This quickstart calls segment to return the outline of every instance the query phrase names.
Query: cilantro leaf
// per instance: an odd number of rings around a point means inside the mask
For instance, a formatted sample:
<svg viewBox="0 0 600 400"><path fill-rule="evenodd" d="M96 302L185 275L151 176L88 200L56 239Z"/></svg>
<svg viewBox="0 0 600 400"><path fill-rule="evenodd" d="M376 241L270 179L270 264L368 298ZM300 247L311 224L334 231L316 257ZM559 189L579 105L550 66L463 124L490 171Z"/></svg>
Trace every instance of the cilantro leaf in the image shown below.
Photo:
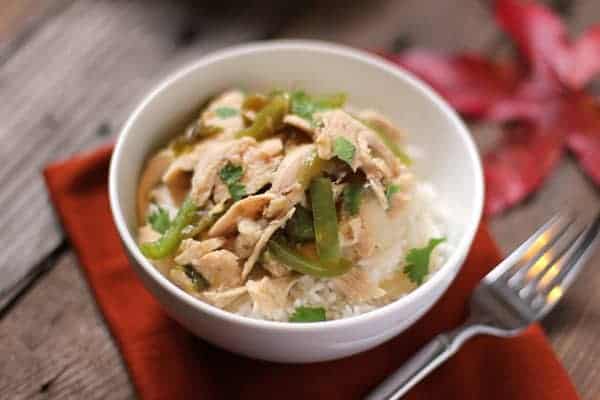
<svg viewBox="0 0 600 400"><path fill-rule="evenodd" d="M161 233L165 233L169 227L171 223L168 211L160 206L148 216L147 220L151 225L154 231Z"/></svg>
<svg viewBox="0 0 600 400"><path fill-rule="evenodd" d="M310 121L312 121L312 116L316 109L314 102L310 98L305 92L300 91L296 91L291 94L290 99L290 108L292 113Z"/></svg>
<svg viewBox="0 0 600 400"><path fill-rule="evenodd" d="M334 139L333 146L333 152L337 157L345 162L349 165L351 165L353 159L355 154L356 149L354 145L350 141L343 137L339 136Z"/></svg>
<svg viewBox="0 0 600 400"><path fill-rule="evenodd" d="M235 183L228 185L228 188L231 196L234 202L237 201L241 200L243 198L247 195L245 188L245 186L239 183Z"/></svg>
<svg viewBox="0 0 600 400"><path fill-rule="evenodd" d="M300 205L298 205L293 215L285 227L286 232L290 239L294 241L301 242L314 240L315 237L312 212L306 208Z"/></svg>
<svg viewBox="0 0 600 400"><path fill-rule="evenodd" d="M289 319L289 322L317 322L326 320L326 316L325 309L321 307L311 308L313 307L297 307L292 315Z"/></svg>
<svg viewBox="0 0 600 400"><path fill-rule="evenodd" d="M432 238L424 248L411 248L405 258L404 273L408 276L410 280L418 285L422 283L429 270L430 257L435 247L446 240L445 238Z"/></svg>
<svg viewBox="0 0 600 400"><path fill-rule="evenodd" d="M240 181L244 173L242 166L238 166L233 164L229 162L220 170L219 175L222 181L227 185L229 193L234 201L238 201L239 200L246 196L245 186L240 183Z"/></svg>
<svg viewBox="0 0 600 400"><path fill-rule="evenodd" d="M345 94L336 94L329 96L318 98L313 98L304 92L302 91L295 91L291 93L290 100L290 108L291 112L313 123L313 113L341 107L345 104L346 98Z"/></svg>
<svg viewBox="0 0 600 400"><path fill-rule="evenodd" d="M388 201L388 203L390 203L392 198L394 195L395 194L400 191L400 186L399 186L395 184L389 184L388 186L387 184L385 191L385 195Z"/></svg>
<svg viewBox="0 0 600 400"><path fill-rule="evenodd" d="M362 199L362 195L363 185L359 183L352 182L345 186L343 192L343 208L347 211L349 215L353 216L358 214L360 207Z"/></svg>
<svg viewBox="0 0 600 400"><path fill-rule="evenodd" d="M214 110L215 114L221 119L225 119L236 116L240 113L237 109L229 107L219 107Z"/></svg>

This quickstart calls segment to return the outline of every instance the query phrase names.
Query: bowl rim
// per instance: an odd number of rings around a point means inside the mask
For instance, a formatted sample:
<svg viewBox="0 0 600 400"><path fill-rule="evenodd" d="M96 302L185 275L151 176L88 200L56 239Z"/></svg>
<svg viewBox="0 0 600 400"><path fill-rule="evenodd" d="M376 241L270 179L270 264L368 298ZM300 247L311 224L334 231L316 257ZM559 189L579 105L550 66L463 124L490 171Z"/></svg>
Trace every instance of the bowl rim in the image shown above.
<svg viewBox="0 0 600 400"><path fill-rule="evenodd" d="M206 313L214 317L232 323L284 332L317 331L347 328L359 324L363 324L389 316L409 303L423 298L451 272L448 266L462 264L461 258L468 253L482 217L484 187L482 163L474 141L464 123L452 108L426 84L412 74L377 55L343 45L314 40L272 40L247 43L225 48L208 54L170 74L144 96L127 119L119 134L111 159L109 170L109 196L111 212L121 239L140 267L154 281L178 300L197 311ZM465 145L467 153L475 171L474 193L476 207L467 222L466 229L452 253L432 276L428 280L411 292L385 305L365 313L341 319L307 323L298 323L264 320L243 316L218 308L190 295L178 287L152 265L142 254L128 229L119 201L119 191L117 186L118 174L124 154L124 144L126 137L150 103L158 97L171 85L190 74L211 64L251 53L272 52L282 50L291 50L333 54L367 64L404 81L418 90L436 107L440 109L450 121ZM463 265L458 265L447 286L454 280Z"/></svg>

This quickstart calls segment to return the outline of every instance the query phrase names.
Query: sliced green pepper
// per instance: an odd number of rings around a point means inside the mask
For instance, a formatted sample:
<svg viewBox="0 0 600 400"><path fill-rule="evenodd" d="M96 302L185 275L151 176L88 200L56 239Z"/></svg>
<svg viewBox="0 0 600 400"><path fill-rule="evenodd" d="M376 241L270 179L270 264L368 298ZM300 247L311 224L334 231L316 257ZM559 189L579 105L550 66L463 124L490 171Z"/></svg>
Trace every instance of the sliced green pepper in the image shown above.
<svg viewBox="0 0 600 400"><path fill-rule="evenodd" d="M203 215L195 222L191 225L189 225L182 231L183 239L193 238L211 227L227 210L231 206L232 202L226 202L215 205L208 213Z"/></svg>
<svg viewBox="0 0 600 400"><path fill-rule="evenodd" d="M338 226L337 215L331 182L328 178L322 177L318 177L313 180L310 185L310 197L313 214L313 223L315 235L315 241L318 255L321 262L325 264L337 264L341 258L341 252L338 234Z"/></svg>
<svg viewBox="0 0 600 400"><path fill-rule="evenodd" d="M188 198L183 203L171 225L159 239L153 242L143 243L140 246L142 253L147 257L151 259L162 259L175 253L184 237L183 231L185 227L193 223L197 217L196 213L197 207L193 201Z"/></svg>
<svg viewBox="0 0 600 400"><path fill-rule="evenodd" d="M303 189L308 188L312 180L321 174L321 172L334 162L331 160L326 160L319 158L316 151L315 151L304 161L303 165L298 174L298 181Z"/></svg>
<svg viewBox="0 0 600 400"><path fill-rule="evenodd" d="M342 275L352 267L352 263L346 259L340 258L337 264L325 264L321 261L307 258L289 247L284 241L278 238L272 238L268 244L268 252L276 259L290 268L300 273L318 277L332 277Z"/></svg>
<svg viewBox="0 0 600 400"><path fill-rule="evenodd" d="M247 136L255 138L257 140L262 140L273 134L282 125L284 117L288 111L289 103L288 96L281 94L273 96L269 103L262 108L257 114L255 119L251 126L236 133L236 137L239 138Z"/></svg>
<svg viewBox="0 0 600 400"><path fill-rule="evenodd" d="M297 205L294 213L291 219L286 223L285 230L290 239L295 242L302 242L311 241L315 239L312 215L311 211L300 205Z"/></svg>
<svg viewBox="0 0 600 400"><path fill-rule="evenodd" d="M243 110L247 110L251 111L258 112L265 107L268 102L268 98L264 95L260 94L249 94L244 100L242 107Z"/></svg>
<svg viewBox="0 0 600 400"><path fill-rule="evenodd" d="M383 142L385 146L389 148L396 157L404 164L408 166L412 165L412 159L399 147L397 143L390 138L387 134L373 124L363 120L360 121L373 130Z"/></svg>
<svg viewBox="0 0 600 400"><path fill-rule="evenodd" d="M186 129L184 133L174 138L169 144L169 146L177 156L191 151L197 143L206 138L221 132L223 130L219 127L213 126L206 126L199 121L193 121Z"/></svg>

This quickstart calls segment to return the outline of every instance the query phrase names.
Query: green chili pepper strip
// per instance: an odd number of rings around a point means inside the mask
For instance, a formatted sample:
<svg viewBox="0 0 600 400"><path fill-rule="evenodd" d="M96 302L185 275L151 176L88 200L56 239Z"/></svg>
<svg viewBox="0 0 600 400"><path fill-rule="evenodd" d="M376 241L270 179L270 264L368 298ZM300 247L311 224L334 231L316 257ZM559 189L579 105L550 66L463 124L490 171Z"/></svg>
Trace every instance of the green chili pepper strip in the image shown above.
<svg viewBox="0 0 600 400"><path fill-rule="evenodd" d="M268 249L269 255L273 257L293 270L303 274L319 277L332 277L341 275L348 271L353 265L348 259L339 259L338 263L334 265L325 265L320 261L310 259L289 248L283 241L273 238L268 242Z"/></svg>
<svg viewBox="0 0 600 400"><path fill-rule="evenodd" d="M239 138L247 136L255 138L257 140L262 140L272 135L282 125L284 117L288 111L289 101L287 95L275 95L257 114L253 124L247 128L236 133L236 137Z"/></svg>
<svg viewBox="0 0 600 400"><path fill-rule="evenodd" d="M196 218L196 213L197 207L193 201L189 198L184 201L175 218L165 233L157 240L153 242L140 244L140 249L145 256L151 259L162 259L175 253L184 237L182 232L185 227L193 223Z"/></svg>
<svg viewBox="0 0 600 400"><path fill-rule="evenodd" d="M334 265L338 263L341 258L341 253L338 234L338 226L337 215L331 182L328 178L322 177L318 177L311 182L310 189L310 197L313 214L313 221L317 253L321 262L326 265Z"/></svg>
<svg viewBox="0 0 600 400"><path fill-rule="evenodd" d="M307 189L311 183L313 179L320 175L329 165L334 162L331 160L326 160L319 158L315 150L304 162L302 167L299 172L297 179L303 189Z"/></svg>

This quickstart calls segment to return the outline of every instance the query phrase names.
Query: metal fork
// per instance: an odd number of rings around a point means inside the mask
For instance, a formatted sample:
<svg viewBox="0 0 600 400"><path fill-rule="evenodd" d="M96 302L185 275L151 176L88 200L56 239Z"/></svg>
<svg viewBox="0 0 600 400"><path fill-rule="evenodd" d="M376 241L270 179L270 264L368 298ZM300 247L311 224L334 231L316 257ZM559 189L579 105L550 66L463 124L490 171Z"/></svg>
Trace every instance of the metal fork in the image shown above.
<svg viewBox="0 0 600 400"><path fill-rule="evenodd" d="M464 324L453 330L437 336L368 395L366 400L393 400L398 399L433 370L455 353L469 338L479 334L487 334L502 337L511 337L517 335L530 325L541 319L555 306L566 290L578 275L597 242L600 229L600 213L592 223L577 233L574 228L574 217L559 214L551 219L482 279L472 294L470 302L470 315Z"/></svg>

